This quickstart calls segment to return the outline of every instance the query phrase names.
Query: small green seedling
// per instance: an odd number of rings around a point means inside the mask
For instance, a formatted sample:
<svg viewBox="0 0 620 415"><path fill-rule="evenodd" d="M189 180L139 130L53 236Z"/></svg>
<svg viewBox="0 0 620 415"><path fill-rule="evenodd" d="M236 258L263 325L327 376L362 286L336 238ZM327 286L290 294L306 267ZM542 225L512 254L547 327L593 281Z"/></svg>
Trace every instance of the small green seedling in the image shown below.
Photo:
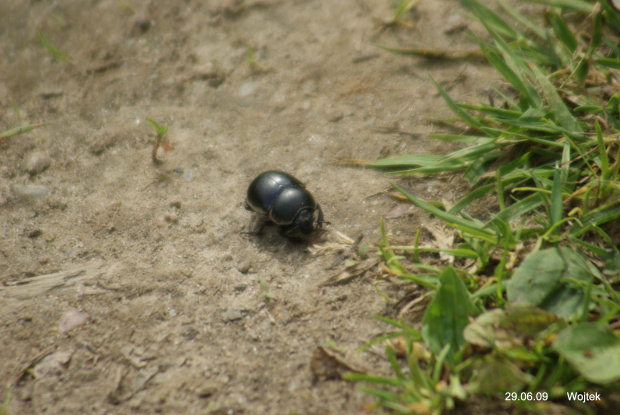
<svg viewBox="0 0 620 415"><path fill-rule="evenodd" d="M247 53L247 59L250 66L252 72L255 73L259 73L266 72L270 69L268 67L258 62L254 55L252 47L248 44Z"/></svg>
<svg viewBox="0 0 620 415"><path fill-rule="evenodd" d="M161 162L161 161L157 159L157 151L160 145L161 144L165 151L170 151L175 148L170 144L168 140L163 138L168 129L167 125L160 127L158 123L151 119L147 118L146 121L150 123L152 127L156 130L157 136L152 152L152 159L153 163L157 164Z"/></svg>
<svg viewBox="0 0 620 415"><path fill-rule="evenodd" d="M420 0L393 0L394 10L392 16L388 19L384 20L380 18L381 29L380 31L382 32L389 28L395 27L400 25L410 29L414 27L413 23L405 18L406 15L416 7Z"/></svg>
<svg viewBox="0 0 620 415"><path fill-rule="evenodd" d="M270 290L268 282L263 278L260 278L259 282L261 287L261 289L260 298L264 300L267 304L270 300L276 301L275 296Z"/></svg>
<svg viewBox="0 0 620 415"><path fill-rule="evenodd" d="M10 390L7 394L7 396L3 404L1 405L0 406L0 415L8 415L8 405L11 399L11 395Z"/></svg>
<svg viewBox="0 0 620 415"><path fill-rule="evenodd" d="M368 251L368 245L364 244L362 244L361 246L360 244L359 250L358 252L361 259L366 259Z"/></svg>

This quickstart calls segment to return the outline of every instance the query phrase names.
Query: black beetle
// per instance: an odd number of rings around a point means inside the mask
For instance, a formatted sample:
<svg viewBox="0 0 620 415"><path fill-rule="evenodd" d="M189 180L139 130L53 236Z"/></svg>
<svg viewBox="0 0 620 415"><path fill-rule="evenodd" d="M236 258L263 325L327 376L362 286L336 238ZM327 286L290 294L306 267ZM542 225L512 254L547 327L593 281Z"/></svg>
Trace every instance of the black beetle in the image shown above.
<svg viewBox="0 0 620 415"><path fill-rule="evenodd" d="M291 175L281 171L267 171L258 175L251 183L248 188L245 209L267 216L269 220L279 226L280 233L286 236L292 237L299 234L308 235L329 222L323 220L323 213L318 203L316 203L312 195L305 187L303 183ZM315 221L315 211L318 215Z"/></svg>

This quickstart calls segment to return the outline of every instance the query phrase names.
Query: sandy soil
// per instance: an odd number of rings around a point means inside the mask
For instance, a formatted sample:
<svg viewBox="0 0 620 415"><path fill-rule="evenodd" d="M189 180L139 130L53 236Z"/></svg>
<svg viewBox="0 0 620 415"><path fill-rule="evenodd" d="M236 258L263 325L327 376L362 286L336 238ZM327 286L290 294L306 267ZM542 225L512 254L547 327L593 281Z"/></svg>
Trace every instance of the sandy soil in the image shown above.
<svg viewBox="0 0 620 415"><path fill-rule="evenodd" d="M247 1L244 8L231 1L119 1L108 0L0 1L0 131L24 124L49 121L47 126L0 143L0 403L10 393L9 414L215 413L228 414L357 414L372 400L342 380L316 379L311 369L312 355L329 340L346 352L345 359L377 374L387 371L381 352L355 352L358 347L390 327L371 318L372 314L393 315L393 308L373 289L375 267L347 284L333 287L321 285L345 266L330 267L339 254L337 232L377 244L380 216L392 212L386 223L395 241L410 242L417 226L430 218L416 209L400 215L396 201L385 195L389 180L380 172L333 164L338 158L371 160L388 155L446 151L445 144L424 138L435 128L431 120L453 116L430 82L429 74L449 86L454 98L484 97L494 73L485 65L472 60L435 61L396 55L377 48L375 44L468 50L477 48L460 29L468 25L456 0L424 1L407 17L414 26L382 28L379 20L389 18L391 3L386 0L315 0ZM253 216L243 208L247 185L259 172L270 169L286 170L305 182L322 206L330 227L311 241L326 248L313 255L310 244L293 244L268 227L260 236L245 235ZM404 183L423 198L454 198L455 183L420 180ZM146 117L169 126L167 136L176 149L160 153L161 165L151 162L154 133ZM54 58L37 38L37 27L49 42L65 54L71 63ZM396 280L380 285L396 301L409 290ZM259 280L264 279L276 300L266 300ZM414 134L383 134L380 129L400 130Z"/></svg>

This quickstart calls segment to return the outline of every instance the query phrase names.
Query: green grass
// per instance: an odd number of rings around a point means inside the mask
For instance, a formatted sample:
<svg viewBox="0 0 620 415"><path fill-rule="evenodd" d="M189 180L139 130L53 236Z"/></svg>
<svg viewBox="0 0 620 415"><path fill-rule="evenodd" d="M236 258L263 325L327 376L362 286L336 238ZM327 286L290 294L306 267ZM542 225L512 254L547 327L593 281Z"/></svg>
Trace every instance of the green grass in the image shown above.
<svg viewBox="0 0 620 415"><path fill-rule="evenodd" d="M23 125L18 127L13 128L0 132L0 140L7 139L12 137L18 135L24 134L33 130L47 125L47 123L38 123L36 124Z"/></svg>
<svg viewBox="0 0 620 415"><path fill-rule="evenodd" d="M416 197L394 182L392 186L410 202L440 219L456 231L455 245L448 248L419 247L419 230L412 246L391 247L382 222L382 240L379 249L385 271L426 288L432 299L425 312L421 332L416 332L404 322L387 321L399 329L381 339L401 337L407 346L404 360L400 360L388 345L387 354L394 376L352 375L348 379L365 383L364 390L377 397L377 405L396 413L443 413L459 401L474 403L483 396L543 414L553 405L570 405L580 413L592 413L594 406L567 403L566 392L601 391L603 395L620 391L620 256L613 233L620 217L620 91L620 15L607 1L561 0L532 1L546 6L542 23L497 0L491 8L475 0L462 0L472 16L485 26L489 41L473 35L486 59L511 87L495 91L502 101L498 107L492 103L463 104L455 102L432 77L431 81L456 115L470 128L462 134L434 134L435 139L469 144L449 154L401 156L364 163L368 166L387 170L389 175L400 176L461 172L471 185L471 191L452 206ZM467 213L471 204L484 197L497 201L489 220L480 220ZM453 256L453 265L424 262L429 253L441 252ZM426 346L432 356L424 361L414 356L415 344ZM527 398L515 402L507 392Z"/></svg>
<svg viewBox="0 0 620 415"><path fill-rule="evenodd" d="M42 32L41 30L37 28L37 37L42 46L46 48L51 55L55 58L69 64L73 63L65 54L52 44Z"/></svg>

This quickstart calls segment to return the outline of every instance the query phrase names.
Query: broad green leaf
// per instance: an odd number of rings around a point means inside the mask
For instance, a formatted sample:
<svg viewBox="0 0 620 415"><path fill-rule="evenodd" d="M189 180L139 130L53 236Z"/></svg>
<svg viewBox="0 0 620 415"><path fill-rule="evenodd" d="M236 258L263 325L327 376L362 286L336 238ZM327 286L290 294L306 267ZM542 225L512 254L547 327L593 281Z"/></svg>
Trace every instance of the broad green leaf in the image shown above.
<svg viewBox="0 0 620 415"><path fill-rule="evenodd" d="M505 399L504 392L513 392L522 390L534 380L533 376L522 371L518 366L506 359L499 358L495 355L490 354L480 357L476 357L472 366L473 372L472 378L466 387L467 392L471 394L482 394L500 396Z"/></svg>
<svg viewBox="0 0 620 415"><path fill-rule="evenodd" d="M507 285L507 297L509 302L513 304L530 304L551 312L563 318L571 318L579 311L584 297L583 289L570 283L570 280L589 282L595 273L592 266L576 252L568 248L562 247L546 249L530 254L514 272L512 278Z"/></svg>
<svg viewBox="0 0 620 415"><path fill-rule="evenodd" d="M450 345L447 360L451 367L455 364L454 355L465 342L463 338L463 330L468 323L468 319L474 312L469 293L464 284L452 267L447 267L439 277L440 286L437 290L433 299L427 308L422 321L422 335L431 352L437 356L447 344Z"/></svg>
<svg viewBox="0 0 620 415"><path fill-rule="evenodd" d="M592 323L585 323L570 327L561 331L552 346L565 359L590 382L601 384L608 384L620 380L620 339L605 327Z"/></svg>
<svg viewBox="0 0 620 415"><path fill-rule="evenodd" d="M474 345L502 349L517 347L523 344L524 339L532 338L556 323L567 325L564 321L551 313L531 305L525 304L510 305L505 309L493 309L479 316L464 329L463 336L467 342Z"/></svg>

